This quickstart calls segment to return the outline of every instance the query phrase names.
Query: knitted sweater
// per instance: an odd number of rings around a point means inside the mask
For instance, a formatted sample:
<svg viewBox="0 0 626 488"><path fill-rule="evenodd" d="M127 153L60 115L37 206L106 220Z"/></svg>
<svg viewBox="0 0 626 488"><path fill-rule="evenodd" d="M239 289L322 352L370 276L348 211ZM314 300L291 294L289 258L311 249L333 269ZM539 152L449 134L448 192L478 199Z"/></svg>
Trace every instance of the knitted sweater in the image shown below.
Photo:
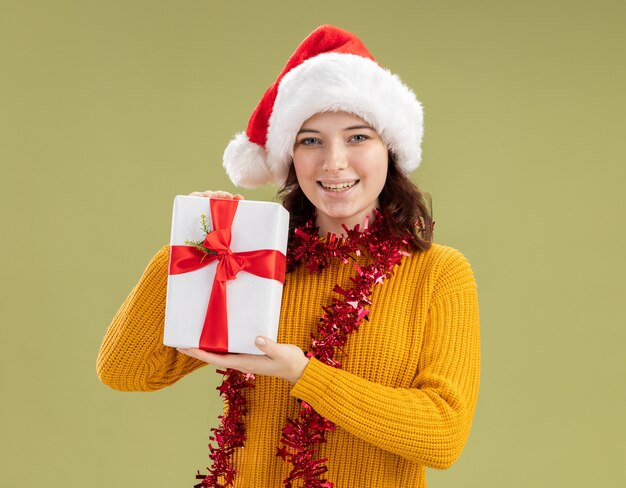
<svg viewBox="0 0 626 488"><path fill-rule="evenodd" d="M433 244L429 250L405 257L390 279L374 288L370 317L350 338L341 355L343 369L335 369L312 358L295 386L282 379L257 375L254 388L246 392L249 410L246 419L247 436L245 447L236 451L237 487L280 487L290 468L275 454L286 418L296 418L299 399L306 401L319 413L336 424L336 431L326 433L327 443L321 445L319 456L327 459L327 477L338 488L367 487L425 487L425 467L448 468L460 454L469 433L477 398L479 379L479 320L476 287L471 267L461 253L449 247ZM162 344L169 247L165 246L153 257L139 282L116 314L103 341L97 363L98 375L103 383L120 390L155 390L171 384L204 364ZM349 277L355 274L353 266L334 262L320 274L311 274L303 265L286 276L277 342L295 344L306 351L322 313L322 306L331 302L334 284L350 287Z"/></svg>

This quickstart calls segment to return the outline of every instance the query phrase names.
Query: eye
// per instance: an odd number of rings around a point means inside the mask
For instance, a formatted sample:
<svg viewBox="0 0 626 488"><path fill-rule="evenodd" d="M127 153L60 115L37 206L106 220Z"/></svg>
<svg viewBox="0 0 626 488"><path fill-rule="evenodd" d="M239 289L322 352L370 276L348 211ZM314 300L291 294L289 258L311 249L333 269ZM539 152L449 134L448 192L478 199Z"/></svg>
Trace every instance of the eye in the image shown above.
<svg viewBox="0 0 626 488"><path fill-rule="evenodd" d="M366 139L370 139L365 135L361 134L358 134L351 136L350 140L354 142L362 142L368 140Z"/></svg>
<svg viewBox="0 0 626 488"><path fill-rule="evenodd" d="M298 143L302 145L309 145L307 146L318 144L320 141L316 138L311 137L307 137L300 140Z"/></svg>

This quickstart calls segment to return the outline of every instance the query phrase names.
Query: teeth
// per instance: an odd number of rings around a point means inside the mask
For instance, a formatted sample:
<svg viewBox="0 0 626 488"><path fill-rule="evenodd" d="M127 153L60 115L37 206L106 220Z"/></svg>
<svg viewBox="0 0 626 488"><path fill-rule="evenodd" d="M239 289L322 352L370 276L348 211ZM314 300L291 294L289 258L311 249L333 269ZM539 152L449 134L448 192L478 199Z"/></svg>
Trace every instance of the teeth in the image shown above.
<svg viewBox="0 0 626 488"><path fill-rule="evenodd" d="M321 185L324 189L332 191L339 191L353 187L357 182L358 181L352 181L354 182L350 182L338 184L327 184L320 182Z"/></svg>

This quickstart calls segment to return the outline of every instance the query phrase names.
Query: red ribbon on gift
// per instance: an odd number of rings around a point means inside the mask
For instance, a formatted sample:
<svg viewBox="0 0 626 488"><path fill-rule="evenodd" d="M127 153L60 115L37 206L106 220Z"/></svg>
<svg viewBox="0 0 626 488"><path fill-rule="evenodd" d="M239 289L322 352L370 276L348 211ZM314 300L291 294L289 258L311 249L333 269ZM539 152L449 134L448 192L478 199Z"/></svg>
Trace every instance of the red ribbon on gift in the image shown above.
<svg viewBox="0 0 626 488"><path fill-rule="evenodd" d="M259 250L234 253L230 248L232 233L232 223L237 210L238 200L230 199L210 199L210 209L214 230L206 235L203 245L218 254L208 254L192 246L171 245L170 250L169 274L183 274L200 269L217 260L218 262L199 343L199 349L228 353L228 329L226 283L230 280L234 280L239 272L243 270L252 274L284 283L286 262L285 255L278 250Z"/></svg>

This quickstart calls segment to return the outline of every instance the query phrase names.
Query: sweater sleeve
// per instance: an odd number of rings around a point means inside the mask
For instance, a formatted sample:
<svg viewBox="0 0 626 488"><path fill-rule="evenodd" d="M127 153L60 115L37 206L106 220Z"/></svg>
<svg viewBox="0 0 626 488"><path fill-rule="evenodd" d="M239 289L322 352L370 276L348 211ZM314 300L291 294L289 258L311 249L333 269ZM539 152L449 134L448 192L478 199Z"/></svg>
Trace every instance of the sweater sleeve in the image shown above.
<svg viewBox="0 0 626 488"><path fill-rule="evenodd" d="M174 348L163 345L163 333L169 257L169 246L163 246L151 260L138 283L126 299L114 317L107 331L100 348L96 366L98 376L103 383L114 389L125 391L150 391L160 389L173 383L192 371L207 364L180 353Z"/></svg>
<svg viewBox="0 0 626 488"><path fill-rule="evenodd" d="M479 342L479 316L475 281L469 263L457 251L438 278L428 312L417 372L411 388L395 388L371 382L351 373L328 366L317 360L311 359L302 376L292 389L291 394L307 402L319 413L350 433L382 449L427 466L442 469L450 467L460 454L469 434L478 393L480 361Z"/></svg>

